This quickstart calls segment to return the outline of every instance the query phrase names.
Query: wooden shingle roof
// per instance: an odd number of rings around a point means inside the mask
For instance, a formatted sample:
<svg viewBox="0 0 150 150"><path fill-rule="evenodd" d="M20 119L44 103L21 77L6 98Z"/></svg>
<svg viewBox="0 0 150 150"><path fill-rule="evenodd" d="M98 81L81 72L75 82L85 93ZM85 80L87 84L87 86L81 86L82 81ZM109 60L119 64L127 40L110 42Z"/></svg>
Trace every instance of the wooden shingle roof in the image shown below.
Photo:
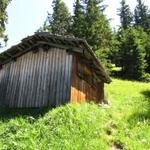
<svg viewBox="0 0 150 150"><path fill-rule="evenodd" d="M81 39L67 36L64 37L64 36L53 35L46 32L38 32L31 36L29 36L25 38L18 44L1 53L0 54L0 64L1 66L9 62L26 53L34 48L42 46L56 47L79 53L79 54L83 54L87 60L87 63L93 68L97 75L100 79L107 83L110 83L111 81L111 80L100 61L98 60L90 47L86 41L86 40Z"/></svg>

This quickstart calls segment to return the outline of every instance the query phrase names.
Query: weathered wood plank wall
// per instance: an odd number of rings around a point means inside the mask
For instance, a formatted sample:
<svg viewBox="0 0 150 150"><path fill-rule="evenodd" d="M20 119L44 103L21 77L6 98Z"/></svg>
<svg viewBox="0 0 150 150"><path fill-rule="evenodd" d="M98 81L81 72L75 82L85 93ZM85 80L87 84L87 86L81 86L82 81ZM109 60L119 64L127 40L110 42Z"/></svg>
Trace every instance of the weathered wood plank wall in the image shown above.
<svg viewBox="0 0 150 150"><path fill-rule="evenodd" d="M81 79L78 75L77 64L78 66L78 60L79 58L75 55L73 56L72 73L72 77L71 94L71 101L74 102L91 101L93 101L97 103L102 101L104 98L104 85L103 81L102 83L98 83L97 82L96 87L91 86L88 82L85 81L85 79Z"/></svg>
<svg viewBox="0 0 150 150"><path fill-rule="evenodd" d="M29 52L20 57L15 61L9 63L2 66L4 67L0 70L0 105L4 106L15 107L37 107L52 106L56 106L67 102L70 100L71 86L72 55L61 49L52 48L45 52L41 49L37 53Z"/></svg>

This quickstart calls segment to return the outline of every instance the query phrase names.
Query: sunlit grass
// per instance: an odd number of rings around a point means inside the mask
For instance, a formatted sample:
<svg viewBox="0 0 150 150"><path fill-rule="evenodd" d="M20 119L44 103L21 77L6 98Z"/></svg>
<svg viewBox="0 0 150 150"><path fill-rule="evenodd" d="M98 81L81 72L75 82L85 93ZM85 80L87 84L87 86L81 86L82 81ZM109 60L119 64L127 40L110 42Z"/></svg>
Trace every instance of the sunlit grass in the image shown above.
<svg viewBox="0 0 150 150"><path fill-rule="evenodd" d="M123 147L127 149L141 150L145 150L150 149L150 118L150 84L146 83L121 80L114 79L111 85L107 85L106 89L107 91L107 95L110 99L112 102L112 107L108 110L111 115L111 118L112 122L110 122L110 130L112 130L111 139L113 142L117 143ZM115 128L111 126L113 125L111 124L115 124Z"/></svg>

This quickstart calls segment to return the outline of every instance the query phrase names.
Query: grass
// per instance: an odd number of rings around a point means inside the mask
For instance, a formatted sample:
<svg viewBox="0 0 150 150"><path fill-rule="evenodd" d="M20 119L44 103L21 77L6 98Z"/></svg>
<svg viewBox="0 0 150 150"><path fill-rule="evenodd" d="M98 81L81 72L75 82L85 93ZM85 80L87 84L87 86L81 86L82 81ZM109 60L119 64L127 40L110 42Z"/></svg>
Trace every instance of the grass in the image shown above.
<svg viewBox="0 0 150 150"><path fill-rule="evenodd" d="M84 103L80 104L68 104L51 110L47 109L23 109L11 110L1 109L0 114L0 150L60 150L82 150L111 150L113 146L119 149L138 150L146 150L150 149L150 85L147 83L134 82L123 80L114 79L112 83L106 86L106 94L108 98L111 103L111 107L99 106L91 103L91 104Z"/></svg>
<svg viewBox="0 0 150 150"><path fill-rule="evenodd" d="M111 133L110 138L112 142L113 142L122 148L126 149L137 150L146 150L150 149L150 96L150 84L130 81L117 80L115 79L112 84L107 86L106 88L108 97L112 100L112 107L108 110L111 115L110 120L108 127Z"/></svg>

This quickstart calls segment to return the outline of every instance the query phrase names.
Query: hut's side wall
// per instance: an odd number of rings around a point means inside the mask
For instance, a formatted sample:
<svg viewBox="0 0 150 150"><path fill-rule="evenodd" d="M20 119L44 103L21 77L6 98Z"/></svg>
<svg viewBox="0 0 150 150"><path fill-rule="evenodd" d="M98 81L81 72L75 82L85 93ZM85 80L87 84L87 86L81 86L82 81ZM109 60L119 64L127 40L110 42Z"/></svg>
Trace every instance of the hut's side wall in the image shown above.
<svg viewBox="0 0 150 150"><path fill-rule="evenodd" d="M88 83L84 77L82 78L79 77L78 66L79 61L78 60L79 58L78 57L74 55L73 58L72 74L72 78L71 93L71 101L74 102L91 101L93 101L97 103L102 101L104 98L104 84L103 82L99 83L96 83L94 87L90 84ZM83 64L82 68L82 70L84 66ZM92 72L91 73L92 75Z"/></svg>
<svg viewBox="0 0 150 150"><path fill-rule="evenodd" d="M29 52L20 57L15 61L13 61L7 64L3 65L3 67L0 71L0 105L4 106L15 107L37 107L52 106L56 106L67 102L70 100L71 86L71 81L72 55L68 53L64 50L53 48L49 49L51 50L45 51L41 50L35 53Z"/></svg>

